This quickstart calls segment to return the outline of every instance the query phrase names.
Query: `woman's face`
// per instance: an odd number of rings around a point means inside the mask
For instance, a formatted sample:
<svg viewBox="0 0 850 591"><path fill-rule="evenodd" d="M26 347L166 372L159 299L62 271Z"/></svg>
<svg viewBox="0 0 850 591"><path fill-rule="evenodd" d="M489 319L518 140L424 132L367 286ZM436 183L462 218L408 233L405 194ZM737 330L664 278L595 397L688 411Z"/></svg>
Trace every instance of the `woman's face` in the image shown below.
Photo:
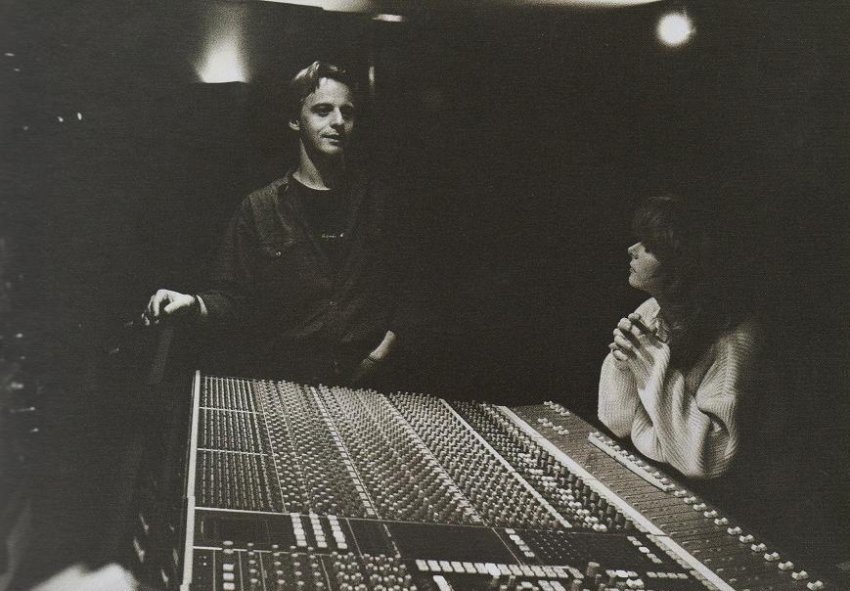
<svg viewBox="0 0 850 591"><path fill-rule="evenodd" d="M632 287L646 292L655 297L659 296L662 287L661 272L662 265L655 255L645 248L642 242L638 242L628 247L627 252L631 258L630 269L629 282Z"/></svg>

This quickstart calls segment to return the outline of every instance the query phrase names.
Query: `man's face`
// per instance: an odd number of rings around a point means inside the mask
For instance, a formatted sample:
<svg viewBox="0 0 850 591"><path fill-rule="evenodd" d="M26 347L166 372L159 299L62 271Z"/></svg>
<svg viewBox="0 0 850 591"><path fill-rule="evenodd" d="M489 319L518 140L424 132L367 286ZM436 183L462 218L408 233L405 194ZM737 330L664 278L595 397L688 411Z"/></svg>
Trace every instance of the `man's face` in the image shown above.
<svg viewBox="0 0 850 591"><path fill-rule="evenodd" d="M338 157L343 154L354 130L355 114L352 92L348 86L338 81L327 78L321 78L317 89L304 99L297 119L293 119L289 124L290 128L299 132L300 139L307 152L312 155L322 155L330 157Z"/></svg>

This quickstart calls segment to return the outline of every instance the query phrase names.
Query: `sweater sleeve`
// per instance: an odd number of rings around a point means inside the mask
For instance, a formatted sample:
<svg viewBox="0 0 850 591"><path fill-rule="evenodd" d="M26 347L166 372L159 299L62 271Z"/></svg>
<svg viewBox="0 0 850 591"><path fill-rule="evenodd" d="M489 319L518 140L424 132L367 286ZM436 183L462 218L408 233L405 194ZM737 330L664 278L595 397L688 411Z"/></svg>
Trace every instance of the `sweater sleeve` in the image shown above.
<svg viewBox="0 0 850 591"><path fill-rule="evenodd" d="M728 470L737 451L740 437L739 408L741 402L751 388L758 340L751 325L747 323L720 338L708 354L712 357L704 361L702 367L708 366L701 379L690 370L688 375L679 370L670 367L670 352L666 346L653 368L645 388L637 389L644 413L636 413L631 432L633 443L642 453L655 460L668 463L687 476L697 478L710 478L718 476Z"/></svg>
<svg viewBox="0 0 850 591"><path fill-rule="evenodd" d="M639 420L646 420L646 413L642 406L632 372L628 370L622 370L617 367L612 353L609 353L603 361L598 392L598 417L617 437L624 438L631 434L633 424ZM658 308L657 304L654 299L648 299L635 311L647 320Z"/></svg>
<svg viewBox="0 0 850 591"><path fill-rule="evenodd" d="M633 376L631 371L618 369L610 352L603 362L600 379L598 399L598 418L618 437L624 438L630 435L638 413L644 414Z"/></svg>

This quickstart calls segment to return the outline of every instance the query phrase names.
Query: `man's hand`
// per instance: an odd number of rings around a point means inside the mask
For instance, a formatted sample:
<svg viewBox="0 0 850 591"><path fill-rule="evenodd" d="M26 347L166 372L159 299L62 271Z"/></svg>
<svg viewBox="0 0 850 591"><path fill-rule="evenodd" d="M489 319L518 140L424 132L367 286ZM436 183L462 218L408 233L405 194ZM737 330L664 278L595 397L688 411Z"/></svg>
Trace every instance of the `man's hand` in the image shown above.
<svg viewBox="0 0 850 591"><path fill-rule="evenodd" d="M370 356L366 356L355 369L350 380L350 385L355 386L361 383L364 379L378 371L381 361L374 360Z"/></svg>
<svg viewBox="0 0 850 591"><path fill-rule="evenodd" d="M352 385L356 385L368 376L373 374L377 371L384 360L389 356L395 345L396 337L395 333L391 331L387 331L382 341L358 366L355 370L350 381Z"/></svg>
<svg viewBox="0 0 850 591"><path fill-rule="evenodd" d="M653 330L649 329L638 314L632 313L626 318L621 319L614 331L614 341L610 346L617 369L631 371L639 388L644 387L659 356L667 345L660 340Z"/></svg>
<svg viewBox="0 0 850 591"><path fill-rule="evenodd" d="M142 323L146 326L158 324L167 317L183 317L191 315L202 315L199 299L195 296L164 289L159 289L150 299L145 310L142 315Z"/></svg>

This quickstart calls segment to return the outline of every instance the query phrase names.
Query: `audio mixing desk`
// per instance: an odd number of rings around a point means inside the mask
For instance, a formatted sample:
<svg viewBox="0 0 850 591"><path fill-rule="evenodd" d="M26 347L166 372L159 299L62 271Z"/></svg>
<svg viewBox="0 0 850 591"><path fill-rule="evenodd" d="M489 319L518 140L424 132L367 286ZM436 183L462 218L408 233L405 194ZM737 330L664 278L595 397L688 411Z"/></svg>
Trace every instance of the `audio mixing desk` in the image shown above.
<svg viewBox="0 0 850 591"><path fill-rule="evenodd" d="M403 393L385 395L369 391L269 381L196 375L193 382L181 513L163 528L153 525L151 505L142 510L133 544L143 572L158 585L183 591L451 591L500 590L603 591L611 589L813 591L836 589L723 513L555 403L513 408Z"/></svg>

